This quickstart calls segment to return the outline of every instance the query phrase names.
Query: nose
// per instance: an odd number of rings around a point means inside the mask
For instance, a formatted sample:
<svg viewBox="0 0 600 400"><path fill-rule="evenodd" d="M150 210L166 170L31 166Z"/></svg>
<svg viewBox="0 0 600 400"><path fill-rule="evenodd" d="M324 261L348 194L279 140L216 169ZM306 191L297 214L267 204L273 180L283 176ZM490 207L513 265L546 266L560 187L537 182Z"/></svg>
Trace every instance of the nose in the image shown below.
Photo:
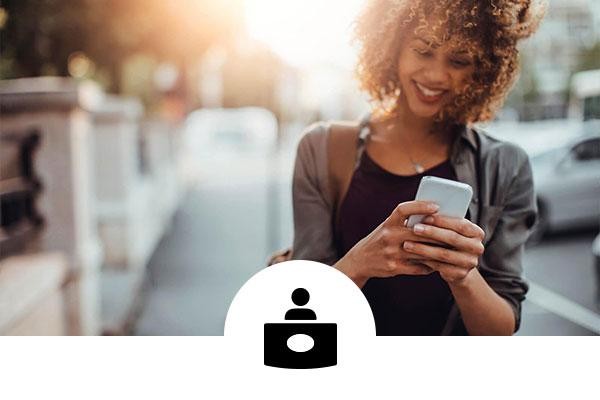
<svg viewBox="0 0 600 400"><path fill-rule="evenodd" d="M446 88L450 79L449 69L441 62L431 62L423 72L423 75L425 82L422 83L431 87Z"/></svg>

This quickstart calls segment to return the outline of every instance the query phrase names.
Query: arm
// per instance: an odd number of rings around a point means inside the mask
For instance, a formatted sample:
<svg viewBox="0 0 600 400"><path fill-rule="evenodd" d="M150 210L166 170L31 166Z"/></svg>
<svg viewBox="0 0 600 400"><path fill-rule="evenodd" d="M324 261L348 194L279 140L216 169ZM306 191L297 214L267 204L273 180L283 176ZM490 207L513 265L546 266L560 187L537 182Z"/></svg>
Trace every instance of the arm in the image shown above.
<svg viewBox="0 0 600 400"><path fill-rule="evenodd" d="M294 229L292 259L301 259L310 260L332 265L337 261L337 252L334 245L332 221L332 206L329 199L327 177L326 142L326 126L321 124L314 124L306 129L298 145L293 176L292 190Z"/></svg>
<svg viewBox="0 0 600 400"><path fill-rule="evenodd" d="M482 216L482 223L493 231L484 250L483 243L483 230L465 219L452 219L436 216L419 234L426 237L435 238L451 245L453 250L435 248L418 243L412 243L412 252L433 259L424 263L437 271L448 282L460 311L465 326L470 334L511 334L517 330L520 322L521 304L527 290L527 286L522 277L522 256L525 244L536 218L536 207L531 170L527 155L520 149L516 152L517 160L512 165L518 165L516 173L507 189L503 208L488 206Z"/></svg>
<svg viewBox="0 0 600 400"><path fill-rule="evenodd" d="M458 306L466 328L470 335L511 335L515 330L515 316L512 309L506 300L499 296L487 283L475 267L463 281L455 283L449 283L450 288Z"/></svg>
<svg viewBox="0 0 600 400"><path fill-rule="evenodd" d="M521 304L528 290L528 286L523 277L523 255L525 248L525 244L536 222L537 216L537 206L532 172L528 157L522 149L518 149L517 172L507 190L503 208L494 231L487 242L486 249L479 263L479 272L488 284L510 307L513 313L515 323L513 333L519 329L521 316Z"/></svg>
<svg viewBox="0 0 600 400"><path fill-rule="evenodd" d="M479 273L477 268L478 262L478 257L484 253L484 247L482 243L484 233L482 229L468 220L434 215L433 219L423 220L429 225L421 224L415 225L415 233L428 238L434 238L449 244L451 248L434 247L423 243L409 241L404 243L404 248L408 251L426 258L423 263L439 273L442 278L448 283L459 309L468 332L473 335L509 335L514 331L515 319L509 304L492 289Z"/></svg>
<svg viewBox="0 0 600 400"><path fill-rule="evenodd" d="M333 266L345 274L361 289L365 285L369 278L368 276L361 274L358 268L355 267L359 264L359 261L354 258L352 248L346 255L336 262Z"/></svg>

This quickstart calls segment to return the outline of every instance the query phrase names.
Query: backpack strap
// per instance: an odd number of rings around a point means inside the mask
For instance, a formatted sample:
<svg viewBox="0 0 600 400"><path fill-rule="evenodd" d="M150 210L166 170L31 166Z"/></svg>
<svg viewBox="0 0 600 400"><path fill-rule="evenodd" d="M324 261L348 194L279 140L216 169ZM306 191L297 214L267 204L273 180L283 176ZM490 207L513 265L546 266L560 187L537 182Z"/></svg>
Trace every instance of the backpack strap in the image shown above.
<svg viewBox="0 0 600 400"><path fill-rule="evenodd" d="M349 186L353 174L358 140L358 127L355 125L343 125L338 123L329 125L327 147L329 184L334 213L334 220L337 225L340 205Z"/></svg>
<svg viewBox="0 0 600 400"><path fill-rule="evenodd" d="M329 188L333 209L332 216L332 222L336 241L340 237L338 227L339 209L348 189L355 169L357 165L363 150L362 144L365 140L369 133L367 128L370 116L368 113L360 122L345 122L329 123L327 127L327 161L329 184ZM267 261L268 266L291 259L294 250L290 247L274 253L270 257Z"/></svg>
<svg viewBox="0 0 600 400"><path fill-rule="evenodd" d="M329 186L333 208L333 222L335 237L339 239L339 217L341 205L350 185L353 174L357 166L364 147L362 145L368 134L368 125L369 115L358 122L329 123L328 132L327 148L328 164Z"/></svg>

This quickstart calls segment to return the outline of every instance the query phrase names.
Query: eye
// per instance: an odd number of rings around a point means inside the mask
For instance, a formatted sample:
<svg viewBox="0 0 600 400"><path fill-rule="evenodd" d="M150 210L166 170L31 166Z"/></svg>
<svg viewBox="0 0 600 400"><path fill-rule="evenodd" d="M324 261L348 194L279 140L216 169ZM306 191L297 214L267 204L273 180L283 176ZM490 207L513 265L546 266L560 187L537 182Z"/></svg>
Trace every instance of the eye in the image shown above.
<svg viewBox="0 0 600 400"><path fill-rule="evenodd" d="M451 59L450 62L452 65L458 68L463 68L467 67L472 64L471 63L469 60L459 59Z"/></svg>

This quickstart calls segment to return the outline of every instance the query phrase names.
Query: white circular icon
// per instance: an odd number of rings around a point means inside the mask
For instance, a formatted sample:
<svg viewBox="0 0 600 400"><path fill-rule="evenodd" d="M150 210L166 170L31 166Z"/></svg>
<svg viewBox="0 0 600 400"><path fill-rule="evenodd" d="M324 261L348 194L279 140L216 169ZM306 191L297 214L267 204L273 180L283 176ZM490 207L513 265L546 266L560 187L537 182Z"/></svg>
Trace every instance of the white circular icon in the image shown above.
<svg viewBox="0 0 600 400"><path fill-rule="evenodd" d="M312 261L294 260L274 265L260 271L244 284L232 301L225 322L225 336L234 342L236 356L241 358L237 361L274 367L302 369L329 367L351 362L354 357L375 335L375 325L370 306L359 288L345 274L330 266Z"/></svg>

